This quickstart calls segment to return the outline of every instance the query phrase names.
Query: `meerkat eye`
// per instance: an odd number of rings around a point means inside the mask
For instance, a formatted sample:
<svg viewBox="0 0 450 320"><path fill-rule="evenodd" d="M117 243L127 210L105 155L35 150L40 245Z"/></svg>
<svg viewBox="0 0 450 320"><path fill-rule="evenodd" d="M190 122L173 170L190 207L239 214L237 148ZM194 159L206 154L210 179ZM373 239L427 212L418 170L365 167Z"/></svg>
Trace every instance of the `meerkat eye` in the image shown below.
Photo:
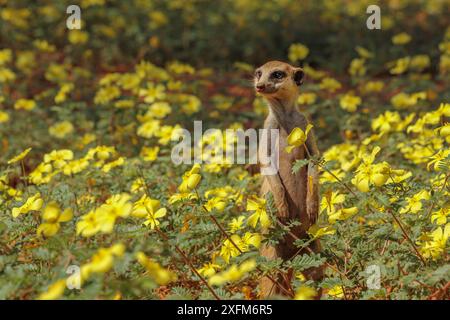
<svg viewBox="0 0 450 320"><path fill-rule="evenodd" d="M255 77L258 78L260 78L262 74L263 73L259 70L258 69L255 73Z"/></svg>
<svg viewBox="0 0 450 320"><path fill-rule="evenodd" d="M285 77L287 75L284 72L280 71L276 71L272 73L271 76L273 78L277 79L281 79Z"/></svg>

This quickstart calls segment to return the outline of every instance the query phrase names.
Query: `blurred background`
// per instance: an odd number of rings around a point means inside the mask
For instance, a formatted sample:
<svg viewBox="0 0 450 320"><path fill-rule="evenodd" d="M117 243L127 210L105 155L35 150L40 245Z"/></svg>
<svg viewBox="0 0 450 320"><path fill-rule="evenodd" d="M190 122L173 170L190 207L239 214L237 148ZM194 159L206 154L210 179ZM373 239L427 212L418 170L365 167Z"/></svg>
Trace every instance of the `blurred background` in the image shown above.
<svg viewBox="0 0 450 320"><path fill-rule="evenodd" d="M428 54L433 61L437 61L439 54L438 44L443 38L436 36L447 27L449 22L449 0L395 0L385 1L363 0L276 0L259 1L251 0L131 0L127 1L115 0L50 1L0 0L1 12L1 47L16 47L26 51L36 45L35 40L44 38L58 49L58 58L63 59L72 59L78 63L89 62L95 66L107 68L107 65L128 64L145 59L161 65L169 61L177 60L199 66L228 66L239 60L256 66L270 59L284 59L291 43L301 42L310 49L308 62L315 66L330 68L338 72L344 70L348 64L357 54L354 49L356 44L378 53L371 62L374 66L382 64L395 54L400 55L401 48L391 48L391 36L404 31L414 36L409 46L414 47L416 52ZM66 7L71 4L79 4L83 23L81 31L69 33L66 27ZM381 7L382 30L368 30L366 26L366 8L373 3Z"/></svg>

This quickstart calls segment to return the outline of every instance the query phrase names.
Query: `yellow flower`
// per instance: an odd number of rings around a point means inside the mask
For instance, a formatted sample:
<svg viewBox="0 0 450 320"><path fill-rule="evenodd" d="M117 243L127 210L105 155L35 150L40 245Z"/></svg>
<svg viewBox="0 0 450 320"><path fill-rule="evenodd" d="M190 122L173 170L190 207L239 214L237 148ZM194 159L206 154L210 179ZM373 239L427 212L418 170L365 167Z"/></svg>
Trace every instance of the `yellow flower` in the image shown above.
<svg viewBox="0 0 450 320"><path fill-rule="evenodd" d="M250 250L250 246L252 246L256 248L259 248L261 243L262 238L260 234L256 233L246 232L242 238L236 240L239 247L242 251L246 251Z"/></svg>
<svg viewBox="0 0 450 320"><path fill-rule="evenodd" d="M150 115L155 118L159 118L160 119L165 117L172 112L172 110L170 106L167 102L154 102L149 108L148 115Z"/></svg>
<svg viewBox="0 0 450 320"><path fill-rule="evenodd" d="M49 163L51 162L53 166L57 169L60 169L64 167L67 163L67 161L72 160L74 155L72 151L68 149L64 149L60 150L53 150L53 151L49 153L44 155L44 163Z"/></svg>
<svg viewBox="0 0 450 320"><path fill-rule="evenodd" d="M89 162L87 159L83 158L80 159L71 161L66 164L62 169L64 174L69 176L80 172L84 170L89 166Z"/></svg>
<svg viewBox="0 0 450 320"><path fill-rule="evenodd" d="M362 58L369 59L375 56L374 55L374 54L368 50L363 47L359 46L356 46L355 49L357 52Z"/></svg>
<svg viewBox="0 0 450 320"><path fill-rule="evenodd" d="M50 164L42 163L38 165L34 171L29 174L29 179L32 183L36 184L40 185L38 184L48 183L51 179L53 175L51 172L52 172L52 167Z"/></svg>
<svg viewBox="0 0 450 320"><path fill-rule="evenodd" d="M319 85L319 88L322 89L327 90L332 93L341 88L342 87L341 83L336 80L332 78L326 77L325 79L324 77Z"/></svg>
<svg viewBox="0 0 450 320"><path fill-rule="evenodd" d="M211 276L208 282L211 285L216 286L220 286L228 282L235 282L241 279L248 273L252 271L256 268L256 262L254 259L250 259L243 262L238 266L234 264L228 269L219 273L215 274Z"/></svg>
<svg viewBox="0 0 450 320"><path fill-rule="evenodd" d="M297 290L294 299L297 300L313 300L317 295L317 293L315 289L308 286L300 286Z"/></svg>
<svg viewBox="0 0 450 320"><path fill-rule="evenodd" d="M133 208L131 215L138 218L142 218L146 217L149 213L151 214L155 214L155 213L160 207L160 201L149 197L147 195L143 195L141 198L134 203Z"/></svg>
<svg viewBox="0 0 450 320"><path fill-rule="evenodd" d="M297 100L298 103L304 105L308 105L312 104L316 102L317 96L315 93L311 92L307 93L304 93L300 94Z"/></svg>
<svg viewBox="0 0 450 320"><path fill-rule="evenodd" d="M220 255L228 264L231 257L235 257L240 255L240 253L244 251L244 248L240 246L242 238L238 235L235 234L229 237L231 238L224 241L220 251Z"/></svg>
<svg viewBox="0 0 450 320"><path fill-rule="evenodd" d="M442 137L446 138L450 137L450 123L445 123L444 125L436 129L435 132L436 132ZM448 140L447 142L449 142Z"/></svg>
<svg viewBox="0 0 450 320"><path fill-rule="evenodd" d="M345 200L345 195L338 192L328 192L322 197L321 202L320 210L321 212L325 210L329 213L336 211L335 205L338 205L342 204Z"/></svg>
<svg viewBox="0 0 450 320"><path fill-rule="evenodd" d="M285 149L286 153L291 153L294 148L301 146L306 142L308 133L312 129L313 125L309 124L308 124L305 131L297 127L293 129L287 138L287 141L288 145Z"/></svg>
<svg viewBox="0 0 450 320"><path fill-rule="evenodd" d="M87 159L93 159L95 155L99 160L106 160L116 153L115 149L114 147L102 146L98 146L94 148L89 150L86 156Z"/></svg>
<svg viewBox="0 0 450 320"><path fill-rule="evenodd" d="M332 212L331 211L328 215L328 220L330 224L332 224L336 222L338 220L345 220L349 218L358 213L358 208L356 207L353 207L349 208L343 208L339 210Z"/></svg>
<svg viewBox="0 0 450 320"><path fill-rule="evenodd" d="M24 159L28 153L32 150L32 148L28 148L22 152L18 155L9 160L7 163L10 164L18 162Z"/></svg>
<svg viewBox="0 0 450 320"><path fill-rule="evenodd" d="M357 58L356 58L352 60L348 69L349 74L353 76L364 76L366 73L365 59Z"/></svg>
<svg viewBox="0 0 450 320"><path fill-rule="evenodd" d="M75 44L83 44L87 42L89 38L89 34L86 32L79 30L70 30L68 34L68 39L70 43Z"/></svg>
<svg viewBox="0 0 450 320"><path fill-rule="evenodd" d="M195 73L195 69L191 66L187 64L180 63L179 61L175 61L168 64L167 69L170 72L177 74L182 74L184 73L189 74L193 74Z"/></svg>
<svg viewBox="0 0 450 320"><path fill-rule="evenodd" d="M12 216L15 218L22 214L25 214L31 211L39 211L43 205L43 201L41 197L40 193L37 193L31 197L28 198L24 204L20 207L16 207L12 209Z"/></svg>
<svg viewBox="0 0 450 320"><path fill-rule="evenodd" d="M332 288L328 290L327 294L330 296L337 298L343 298L344 296L344 290L343 286L337 285Z"/></svg>
<svg viewBox="0 0 450 320"><path fill-rule="evenodd" d="M204 206L207 211L210 212L214 210L217 210L218 212L222 212L225 208L227 204L227 203L223 198L217 197L213 197L206 202Z"/></svg>
<svg viewBox="0 0 450 320"><path fill-rule="evenodd" d="M441 166L445 167L445 163L447 163L450 161L445 159L450 156L450 149L443 149L445 150L440 150L432 156L428 158L432 159L427 164L427 169L429 170L434 169L432 170L438 171L442 170Z"/></svg>
<svg viewBox="0 0 450 320"><path fill-rule="evenodd" d="M266 210L266 200L255 196L253 196L247 200L247 204L246 209L248 211L254 211L254 213L248 217L247 221L249 225L255 228L259 220L261 227L266 228L270 226L271 222Z"/></svg>
<svg viewBox="0 0 450 320"><path fill-rule="evenodd" d="M363 86L362 90L364 93L377 92L381 92L384 86L384 83L381 81L369 81Z"/></svg>
<svg viewBox="0 0 450 320"><path fill-rule="evenodd" d="M134 180L131 186L131 190L129 190L133 193L141 191L145 191L146 185L144 179L140 178L138 178Z"/></svg>
<svg viewBox="0 0 450 320"><path fill-rule="evenodd" d="M441 208L433 213L431 217L431 222L435 222L438 225L442 225L446 224L447 220L447 216L450 215L450 206L446 206L446 207Z"/></svg>
<svg viewBox="0 0 450 320"><path fill-rule="evenodd" d="M402 74L408 70L410 63L410 57L405 57L397 60L393 63L393 67L389 68L391 69L389 70L391 74L396 75Z"/></svg>
<svg viewBox="0 0 450 320"><path fill-rule="evenodd" d="M112 169L116 167L121 166L125 163L125 159L124 157L120 157L115 160L105 164L102 168L101 170L106 173L107 173Z"/></svg>
<svg viewBox="0 0 450 320"><path fill-rule="evenodd" d="M307 232L314 238L319 238L326 235L332 235L337 231L330 226L324 226L322 227L316 224L314 224L309 228Z"/></svg>
<svg viewBox="0 0 450 320"><path fill-rule="evenodd" d="M54 99L55 103L59 103L57 104L64 102L66 99L67 94L73 90L74 89L74 85L71 83L64 83L66 84L62 84L60 89Z"/></svg>
<svg viewBox="0 0 450 320"><path fill-rule="evenodd" d="M178 131L182 128L178 125L174 126L167 125L160 127L160 129L156 134L157 137L159 137L158 143L162 145L166 145L173 139L178 139L180 136L180 131Z"/></svg>
<svg viewBox="0 0 450 320"><path fill-rule="evenodd" d="M183 193L176 193L171 196L170 195L169 201L168 199L169 204L173 204L179 201L190 200L194 200L198 199L197 195L195 193L185 192Z"/></svg>
<svg viewBox="0 0 450 320"><path fill-rule="evenodd" d="M46 222L44 222L38 227L37 232L39 236L43 235L46 237L50 237L54 235L59 231L61 222L66 222L71 220L73 216L72 209L68 208L62 211L59 206L56 202L52 201L45 208L42 214L42 219Z"/></svg>
<svg viewBox="0 0 450 320"><path fill-rule="evenodd" d="M157 263L148 258L143 252L138 252L136 255L138 262L145 268L152 279L159 285L166 285L177 280L177 275L173 272L164 268Z"/></svg>
<svg viewBox="0 0 450 320"><path fill-rule="evenodd" d="M84 237L89 237L94 235L98 232L100 231L100 225L98 219L98 215L96 211L95 210L91 210L90 212L82 216L78 222L77 221L76 230L77 235L81 235Z"/></svg>
<svg viewBox="0 0 450 320"><path fill-rule="evenodd" d="M406 206L400 209L399 213L418 213L422 208L422 200L427 200L430 198L430 194L427 190L422 190L417 193L411 197L406 197L407 204Z"/></svg>
<svg viewBox="0 0 450 320"><path fill-rule="evenodd" d="M409 94L402 92L393 96L390 101L395 108L400 109L405 109L409 107L415 106L419 100L423 100L426 99L426 93L424 92L418 92L410 94Z"/></svg>
<svg viewBox="0 0 450 320"><path fill-rule="evenodd" d="M161 100L165 98L166 97L165 88L162 84L155 85L152 83L148 83L146 89L141 89L139 92L139 96L143 97L145 102L148 103L152 103L156 100Z"/></svg>
<svg viewBox="0 0 450 320"><path fill-rule="evenodd" d="M66 136L74 131L74 128L71 122L67 121L60 121L62 122L55 123L53 126L49 127L49 134L59 139L62 139L66 137Z"/></svg>
<svg viewBox="0 0 450 320"><path fill-rule="evenodd" d="M97 91L95 96L94 99L94 103L100 105L104 105L117 98L120 97L121 93L120 88L116 87L118 86L109 85L108 86L101 88Z"/></svg>
<svg viewBox="0 0 450 320"><path fill-rule="evenodd" d="M8 113L0 110L0 123L5 123L9 121L10 117Z"/></svg>
<svg viewBox="0 0 450 320"><path fill-rule="evenodd" d="M420 54L420 55L413 56L410 63L410 67L412 70L419 71L419 72L422 71L430 66L431 62L429 56L424 54Z"/></svg>
<svg viewBox="0 0 450 320"><path fill-rule="evenodd" d="M188 115L190 115L200 110L201 102L199 98L193 95L181 94L177 96L181 104L182 111Z"/></svg>
<svg viewBox="0 0 450 320"><path fill-rule="evenodd" d="M145 122L138 128L137 133L140 136L146 138L150 138L156 135L156 134L160 129L160 120L149 120Z"/></svg>
<svg viewBox="0 0 450 320"><path fill-rule="evenodd" d="M125 109L132 108L135 104L136 103L132 100L119 100L114 103L114 106L119 109Z"/></svg>
<svg viewBox="0 0 450 320"><path fill-rule="evenodd" d="M28 111L32 110L36 107L36 103L34 100L26 99L20 99L16 101L14 107L17 110L24 110Z"/></svg>
<svg viewBox="0 0 450 320"><path fill-rule="evenodd" d="M289 48L289 52L288 57L290 61L295 63L297 61L305 59L309 53L309 48L304 45L300 43L295 43L297 44L292 44Z"/></svg>
<svg viewBox="0 0 450 320"><path fill-rule="evenodd" d="M57 281L53 284L48 287L47 291L40 294L38 298L38 300L55 300L61 297L63 294L65 290L66 286L66 279L62 279Z"/></svg>
<svg viewBox="0 0 450 320"><path fill-rule="evenodd" d="M145 161L151 162L156 160L157 159L160 148L158 146L154 147L147 147L143 146L141 150L140 155L144 160Z"/></svg>
<svg viewBox="0 0 450 320"><path fill-rule="evenodd" d="M336 169L332 170L328 170L331 172L325 171L323 171L320 176L320 182L321 184L328 183L338 183L338 181L336 178L336 177L342 180L345 176L346 175L344 171L340 169Z"/></svg>
<svg viewBox="0 0 450 320"><path fill-rule="evenodd" d="M123 256L125 250L125 246L120 243L115 244L109 248L100 248L92 257L90 261L86 264L82 266L81 271L81 275L83 280L87 279L92 273L105 273L109 271L113 266L115 257L119 257Z"/></svg>
<svg viewBox="0 0 450 320"><path fill-rule="evenodd" d="M245 216L242 215L237 218L233 218L231 222L228 225L230 229L230 232L233 233L242 229L244 220L245 220Z"/></svg>
<svg viewBox="0 0 450 320"><path fill-rule="evenodd" d="M131 197L127 194L122 194L114 195L107 199L105 203L96 210L96 213L98 217L98 222L100 226L100 231L106 233L112 233L116 220L120 217L124 218L129 216L132 210L132 205L129 201Z"/></svg>
<svg viewBox="0 0 450 320"><path fill-rule="evenodd" d="M159 225L160 223L158 219L163 217L166 215L167 211L167 209L165 208L161 208L154 212L155 213L149 212L147 215L147 219L144 223L145 226L150 226L150 229L153 229Z"/></svg>
<svg viewBox="0 0 450 320"><path fill-rule="evenodd" d="M436 260L444 254L446 246L447 241L450 236L450 225L448 222L444 228L440 227L433 231L429 233L425 233L420 236L418 243L421 247L420 250L424 258L430 258Z"/></svg>
<svg viewBox="0 0 450 320"><path fill-rule="evenodd" d="M39 50L43 52L53 52L57 49L56 48L54 45L50 44L45 40L35 40L33 43L35 47Z"/></svg>
<svg viewBox="0 0 450 320"><path fill-rule="evenodd" d="M0 66L4 65L11 61L12 59L12 50L10 49L2 49L4 50L0 50Z"/></svg>
<svg viewBox="0 0 450 320"><path fill-rule="evenodd" d="M377 146L372 150L371 154L363 154L360 159L362 163L360 164L356 170L354 178L352 179L352 183L362 192L368 192L370 185L374 184L379 187L385 184L389 177L391 170L388 163L384 162L376 164L373 164L376 154L382 149Z"/></svg>
<svg viewBox="0 0 450 320"><path fill-rule="evenodd" d="M353 94L347 94L340 98L340 104L341 108L347 111L351 112L355 112L357 109L357 108L361 103L362 102L360 97L352 95Z"/></svg>
<svg viewBox="0 0 450 320"><path fill-rule="evenodd" d="M8 82L12 81L16 79L16 76L13 71L12 72L9 68L1 67L0 68L0 83Z"/></svg>
<svg viewBox="0 0 450 320"><path fill-rule="evenodd" d="M411 40L411 36L408 34L404 32L402 32L392 37L392 40L393 44L398 45L403 45L409 43Z"/></svg>
<svg viewBox="0 0 450 320"><path fill-rule="evenodd" d="M201 168L199 164L194 164L190 171L184 173L182 180L183 180L181 184L178 188L179 192L185 193L196 188L201 179L201 175L199 173Z"/></svg>
<svg viewBox="0 0 450 320"><path fill-rule="evenodd" d="M221 266L214 263L205 263L201 268L197 270L199 273L205 277L209 277L208 278L215 274L216 274L217 271L221 269Z"/></svg>

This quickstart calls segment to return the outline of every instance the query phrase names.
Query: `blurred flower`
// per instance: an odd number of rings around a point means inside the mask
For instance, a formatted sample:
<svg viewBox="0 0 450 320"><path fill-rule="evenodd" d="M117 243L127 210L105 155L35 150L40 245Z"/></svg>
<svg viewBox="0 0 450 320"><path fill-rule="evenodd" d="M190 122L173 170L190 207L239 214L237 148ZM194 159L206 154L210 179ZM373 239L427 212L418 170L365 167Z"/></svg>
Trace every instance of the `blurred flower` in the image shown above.
<svg viewBox="0 0 450 320"><path fill-rule="evenodd" d="M74 131L74 128L71 122L67 121L62 121L57 123L50 127L49 126L49 130L50 135L51 135L59 139L63 139Z"/></svg>
<svg viewBox="0 0 450 320"><path fill-rule="evenodd" d="M3 123L5 123L9 121L10 117L8 113L0 110L0 124Z"/></svg>
<svg viewBox="0 0 450 320"><path fill-rule="evenodd" d="M327 294L330 296L337 298L343 298L344 296L344 291L343 286L337 285L328 290Z"/></svg>
<svg viewBox="0 0 450 320"><path fill-rule="evenodd" d="M347 94L346 94L340 98L340 104L341 108L347 111L351 112L355 112L357 108L361 103L361 98L353 95L349 93Z"/></svg>
<svg viewBox="0 0 450 320"><path fill-rule="evenodd" d="M289 52L288 57L290 61L295 63L297 61L305 59L309 53L309 48L304 45L300 43L295 43L297 44L292 44L289 48Z"/></svg>
<svg viewBox="0 0 450 320"><path fill-rule="evenodd" d="M54 200L46 206L42 214L42 218L44 222L40 225L37 230L37 234L40 236L50 237L54 235L59 231L61 222L66 222L71 220L73 216L72 209L68 208L62 211L58 204Z"/></svg>
<svg viewBox="0 0 450 320"><path fill-rule="evenodd" d="M342 87L341 83L336 80L332 78L326 77L325 79L324 77L319 85L320 89L327 90L332 93L341 88Z"/></svg>
<svg viewBox="0 0 450 320"><path fill-rule="evenodd" d="M31 211L39 211L43 205L43 201L41 197L40 193L36 193L36 194L28 198L24 204L22 206L18 207L14 207L12 210L12 215L15 219L16 218L20 215L25 214Z"/></svg>
<svg viewBox="0 0 450 320"><path fill-rule="evenodd" d="M12 164L23 160L32 149L33 148L28 148L16 156L7 161L8 164Z"/></svg>
<svg viewBox="0 0 450 320"><path fill-rule="evenodd" d="M47 291L46 291L42 293L38 296L38 300L55 300L61 297L63 294L65 290L66 286L66 279L62 279L57 281L48 287Z"/></svg>
<svg viewBox="0 0 450 320"><path fill-rule="evenodd" d="M317 295L317 293L315 289L308 286L300 286L297 290L294 299L297 300L313 300Z"/></svg>
<svg viewBox="0 0 450 320"><path fill-rule="evenodd" d="M160 148L158 146L154 147L147 147L143 146L141 150L140 155L144 160L145 161L151 162L156 160L157 159Z"/></svg>
<svg viewBox="0 0 450 320"><path fill-rule="evenodd" d="M236 282L242 278L248 273L252 271L256 268L256 261L252 258L241 263L239 266L234 264L226 270L215 274L211 276L208 282L211 285L216 286L220 286L228 282Z"/></svg>
<svg viewBox="0 0 450 320"><path fill-rule="evenodd" d="M143 252L139 252L135 255L138 261L146 270L149 276L159 285L166 285L177 280L177 275L173 272L164 268L157 263L148 258Z"/></svg>
<svg viewBox="0 0 450 320"><path fill-rule="evenodd" d="M411 40L411 36L408 34L404 32L397 34L396 35L392 37L392 40L393 44L398 45L403 45L409 43Z"/></svg>
<svg viewBox="0 0 450 320"><path fill-rule="evenodd" d="M15 102L14 107L17 110L24 110L28 111L33 110L36 106L36 104L34 100L26 99L20 99Z"/></svg>
<svg viewBox="0 0 450 320"><path fill-rule="evenodd" d="M301 93L298 98L297 102L300 104L308 105L312 104L316 102L317 96L315 93L311 92L307 93Z"/></svg>

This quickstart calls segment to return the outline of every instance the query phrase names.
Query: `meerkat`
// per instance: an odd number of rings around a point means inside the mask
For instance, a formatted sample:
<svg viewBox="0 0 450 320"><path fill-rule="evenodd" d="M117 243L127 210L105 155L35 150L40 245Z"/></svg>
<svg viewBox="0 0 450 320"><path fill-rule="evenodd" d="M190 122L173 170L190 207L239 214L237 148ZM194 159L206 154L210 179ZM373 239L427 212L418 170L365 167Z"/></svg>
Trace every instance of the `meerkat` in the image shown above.
<svg viewBox="0 0 450 320"><path fill-rule="evenodd" d="M292 171L292 167L296 160L320 155L313 131L309 132L305 145L295 148L290 154L285 151L287 144L287 137L294 128L298 127L305 131L308 121L306 117L298 110L297 103L299 88L303 82L304 74L303 70L279 61L271 61L256 69L254 79L255 89L268 103L269 113L264 123L264 129L279 129L278 139L275 143L275 151L279 152L279 170L274 174L262 175L261 196L266 196L269 192L273 194L274 203L277 209L277 218L279 222L285 225L291 221L300 221L300 225L289 230L295 237L288 233L284 237L276 246L262 245L261 254L269 259L281 258L285 262L297 254L299 250L294 244L295 238L307 239L307 229L318 219L319 204L319 194L318 171L316 166L310 163L294 174ZM260 283L260 297L264 298L276 294L286 294L271 279L263 278ZM260 142L258 153L259 159L274 151L270 149L271 144L270 135L266 135ZM292 272L285 274L279 274L276 281L286 288L290 288ZM304 273L307 278L317 280L322 277L322 268L313 268ZM320 251L320 243L316 240L309 247L315 252ZM264 165L260 161L260 166Z"/></svg>

